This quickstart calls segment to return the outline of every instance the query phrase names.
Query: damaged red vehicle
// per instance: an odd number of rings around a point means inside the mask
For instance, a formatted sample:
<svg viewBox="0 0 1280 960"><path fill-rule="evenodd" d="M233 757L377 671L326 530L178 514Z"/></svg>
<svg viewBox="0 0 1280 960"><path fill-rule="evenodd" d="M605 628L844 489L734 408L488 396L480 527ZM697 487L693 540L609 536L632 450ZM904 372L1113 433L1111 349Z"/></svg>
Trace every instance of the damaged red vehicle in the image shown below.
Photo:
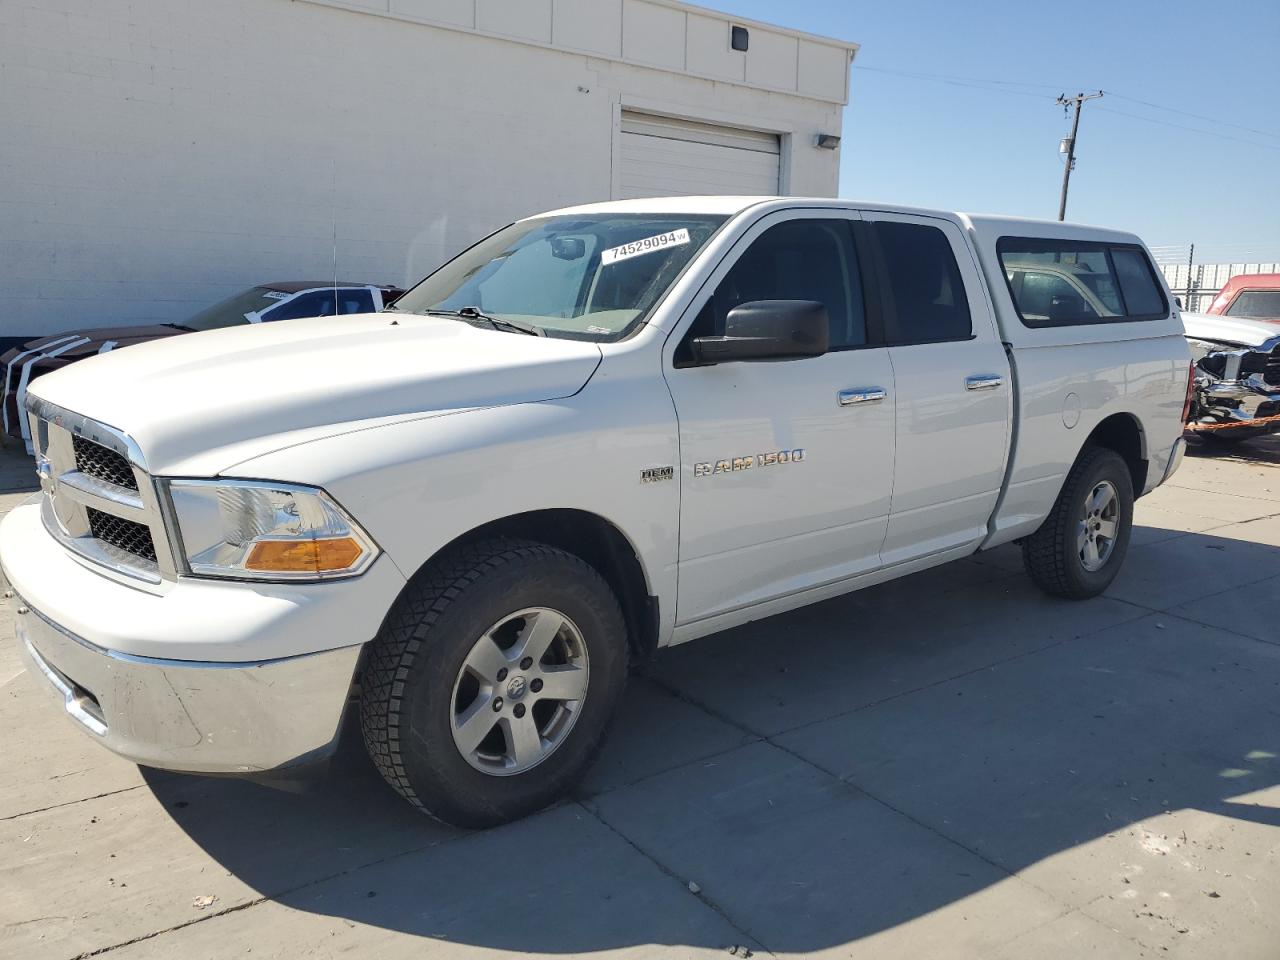
<svg viewBox="0 0 1280 960"><path fill-rule="evenodd" d="M1231 277L1222 288L1208 309L1207 314L1268 321L1280 321L1280 274L1242 274Z"/></svg>
<svg viewBox="0 0 1280 960"><path fill-rule="evenodd" d="M207 308L179 323L105 327L63 332L29 341L0 355L0 372L3 376L2 421L4 436L25 442L30 452L31 440L26 417L20 414L28 385L39 376L85 358L136 344L186 333L254 323L323 316L378 312L399 297L404 291L394 286L330 281L286 281L260 284Z"/></svg>

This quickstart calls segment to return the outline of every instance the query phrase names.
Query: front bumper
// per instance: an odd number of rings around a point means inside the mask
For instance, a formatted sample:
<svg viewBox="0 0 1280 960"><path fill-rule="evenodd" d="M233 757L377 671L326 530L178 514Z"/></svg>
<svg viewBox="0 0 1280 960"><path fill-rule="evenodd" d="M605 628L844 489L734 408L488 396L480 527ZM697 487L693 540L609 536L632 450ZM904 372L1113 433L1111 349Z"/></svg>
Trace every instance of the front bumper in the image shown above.
<svg viewBox="0 0 1280 960"><path fill-rule="evenodd" d="M68 716L112 751L142 765L181 771L209 773L251 773L299 765L325 756L335 743L361 648L357 645L320 653L259 662L225 663L165 660L111 652L70 634L17 595L16 636L32 676L43 677Z"/></svg>
<svg viewBox="0 0 1280 960"><path fill-rule="evenodd" d="M270 770L316 760L334 745L363 644L374 637L405 580L385 556L359 577L319 584L240 583L183 578L154 587L122 581L66 550L44 530L37 501L13 508L0 524L0 561L21 613L15 617L20 647L34 677L48 683L62 710L104 746L140 764L189 772L246 773Z"/></svg>
<svg viewBox="0 0 1280 960"><path fill-rule="evenodd" d="M1193 412L1187 427L1189 431L1202 434L1225 431L1258 434L1280 432L1280 388L1267 383L1262 375L1255 374L1236 380L1218 380L1203 371L1197 371Z"/></svg>

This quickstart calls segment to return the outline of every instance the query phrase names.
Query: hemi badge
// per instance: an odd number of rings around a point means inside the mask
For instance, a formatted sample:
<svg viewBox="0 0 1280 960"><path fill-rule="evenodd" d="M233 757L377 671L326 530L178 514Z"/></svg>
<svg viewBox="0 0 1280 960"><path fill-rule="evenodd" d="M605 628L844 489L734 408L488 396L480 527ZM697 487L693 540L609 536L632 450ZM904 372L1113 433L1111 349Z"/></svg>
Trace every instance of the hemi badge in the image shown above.
<svg viewBox="0 0 1280 960"><path fill-rule="evenodd" d="M674 466L659 467L647 468L642 470L640 481L643 484L653 483L661 481L670 480L674 478Z"/></svg>

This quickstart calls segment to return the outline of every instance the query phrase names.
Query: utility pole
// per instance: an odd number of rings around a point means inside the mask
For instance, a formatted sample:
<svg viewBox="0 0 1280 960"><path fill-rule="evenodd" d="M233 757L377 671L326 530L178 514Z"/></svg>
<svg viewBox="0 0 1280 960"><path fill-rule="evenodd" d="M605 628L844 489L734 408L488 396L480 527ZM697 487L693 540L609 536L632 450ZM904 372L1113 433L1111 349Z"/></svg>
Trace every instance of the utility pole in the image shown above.
<svg viewBox="0 0 1280 960"><path fill-rule="evenodd" d="M1104 95L1100 89L1096 94L1086 95L1082 93L1069 98L1064 95L1060 96L1056 102L1064 107L1064 110L1074 104L1074 117L1070 136L1063 141L1066 155L1066 162L1061 192L1058 220L1063 222L1065 215L1070 176L1075 164L1075 148L1083 103L1088 100L1100 98Z"/></svg>

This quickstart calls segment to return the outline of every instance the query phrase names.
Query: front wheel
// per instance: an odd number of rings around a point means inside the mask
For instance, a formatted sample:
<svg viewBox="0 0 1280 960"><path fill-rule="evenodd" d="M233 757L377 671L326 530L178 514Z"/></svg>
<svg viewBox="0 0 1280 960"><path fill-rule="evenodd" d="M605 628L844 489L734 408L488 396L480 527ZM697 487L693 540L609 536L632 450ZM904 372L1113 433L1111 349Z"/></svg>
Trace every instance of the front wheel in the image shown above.
<svg viewBox="0 0 1280 960"><path fill-rule="evenodd" d="M1124 460L1111 449L1093 448L1083 451L1069 474L1051 512L1039 529L1022 542L1024 566L1032 580L1048 594L1071 599L1088 599L1104 592L1117 575L1127 552L1132 528L1134 494L1130 472Z"/></svg>
<svg viewBox="0 0 1280 960"><path fill-rule="evenodd" d="M562 796L591 764L615 712L625 683L627 652L625 625L615 596L596 570L575 555L546 545L514 540L494 540L465 547L429 568L408 587L370 648L362 679L361 723L368 752L388 783L410 802L436 818L467 827L488 826L532 813Z"/></svg>

